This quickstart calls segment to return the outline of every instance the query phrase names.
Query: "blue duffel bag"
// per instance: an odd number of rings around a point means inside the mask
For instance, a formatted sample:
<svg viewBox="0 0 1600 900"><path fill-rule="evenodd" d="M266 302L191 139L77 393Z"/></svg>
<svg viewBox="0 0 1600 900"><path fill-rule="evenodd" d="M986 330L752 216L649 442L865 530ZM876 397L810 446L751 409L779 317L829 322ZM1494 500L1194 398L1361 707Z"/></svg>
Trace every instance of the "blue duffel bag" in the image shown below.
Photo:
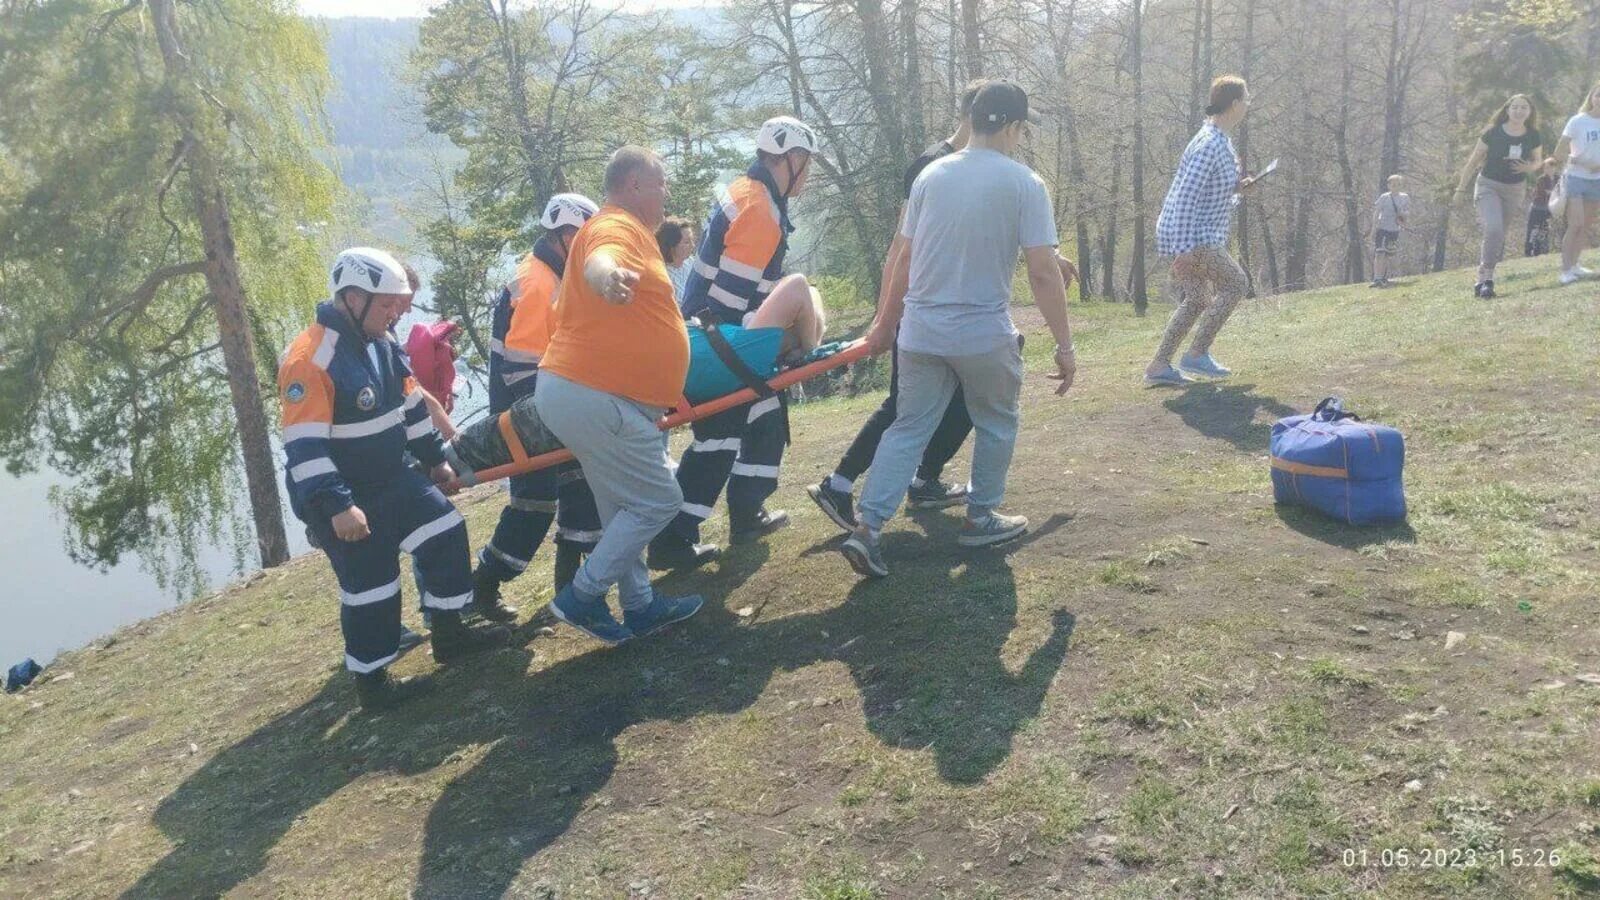
<svg viewBox="0 0 1600 900"><path fill-rule="evenodd" d="M1273 425L1270 442L1271 474L1276 502L1303 505L1355 526L1405 519L1406 505L1402 480L1405 453L1403 436L1393 427L1366 423L1343 409L1340 399L1331 397L1322 401L1311 414L1285 417Z"/></svg>

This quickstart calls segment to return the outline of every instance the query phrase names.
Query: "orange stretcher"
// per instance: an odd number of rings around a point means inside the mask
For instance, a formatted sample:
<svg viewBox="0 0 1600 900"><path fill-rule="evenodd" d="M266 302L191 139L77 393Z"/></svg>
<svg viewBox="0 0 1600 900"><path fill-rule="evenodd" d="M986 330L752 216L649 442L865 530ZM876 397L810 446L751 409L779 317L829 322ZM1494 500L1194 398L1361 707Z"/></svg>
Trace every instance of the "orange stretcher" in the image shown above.
<svg viewBox="0 0 1600 900"><path fill-rule="evenodd" d="M498 415L498 427L514 462L475 472L474 483L482 483L540 470L572 460L575 456L565 449L529 456L511 423L509 412ZM766 383L772 390L780 390L870 355L865 340L858 340L829 356L779 373ZM758 399L754 389L745 388L733 393L695 405L690 405L687 399L682 400L679 407L658 421L658 427L665 432Z"/></svg>

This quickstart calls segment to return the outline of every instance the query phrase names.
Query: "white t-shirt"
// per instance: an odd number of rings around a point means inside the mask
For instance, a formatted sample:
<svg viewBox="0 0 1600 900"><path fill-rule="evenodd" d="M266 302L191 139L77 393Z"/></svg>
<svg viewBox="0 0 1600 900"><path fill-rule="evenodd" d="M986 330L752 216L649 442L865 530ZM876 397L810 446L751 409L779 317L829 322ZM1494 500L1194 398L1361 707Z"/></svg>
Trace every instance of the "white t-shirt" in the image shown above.
<svg viewBox="0 0 1600 900"><path fill-rule="evenodd" d="M1561 135L1570 141L1571 155L1567 172L1568 176L1589 179L1600 179L1600 119L1585 113L1580 113L1570 118ZM1591 168L1569 165L1573 160L1584 162Z"/></svg>
<svg viewBox="0 0 1600 900"><path fill-rule="evenodd" d="M1014 340L1017 332L1009 313L1012 280L1021 250L1056 246L1058 239L1051 202L1042 179L1024 164L990 148L970 148L931 162L913 182L900 233L911 241L910 279L898 341L901 351L951 356L987 353Z"/></svg>
<svg viewBox="0 0 1600 900"><path fill-rule="evenodd" d="M1411 201L1408 194L1402 193L1386 192L1379 197L1374 208L1374 213L1377 230L1398 231L1400 227L1400 219L1408 216Z"/></svg>

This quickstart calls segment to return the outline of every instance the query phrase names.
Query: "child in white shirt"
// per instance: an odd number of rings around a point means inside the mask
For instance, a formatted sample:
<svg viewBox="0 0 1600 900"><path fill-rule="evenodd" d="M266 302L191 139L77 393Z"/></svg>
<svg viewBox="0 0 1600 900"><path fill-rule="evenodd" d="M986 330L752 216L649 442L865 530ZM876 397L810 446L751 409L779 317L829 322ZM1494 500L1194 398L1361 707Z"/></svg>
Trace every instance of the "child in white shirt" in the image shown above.
<svg viewBox="0 0 1600 900"><path fill-rule="evenodd" d="M1400 174L1391 174L1387 180L1388 191L1378 197L1373 210L1374 254L1374 279L1370 287L1378 288L1388 286L1393 256L1396 251L1401 229L1406 224L1409 213L1410 196L1402 191L1404 180Z"/></svg>

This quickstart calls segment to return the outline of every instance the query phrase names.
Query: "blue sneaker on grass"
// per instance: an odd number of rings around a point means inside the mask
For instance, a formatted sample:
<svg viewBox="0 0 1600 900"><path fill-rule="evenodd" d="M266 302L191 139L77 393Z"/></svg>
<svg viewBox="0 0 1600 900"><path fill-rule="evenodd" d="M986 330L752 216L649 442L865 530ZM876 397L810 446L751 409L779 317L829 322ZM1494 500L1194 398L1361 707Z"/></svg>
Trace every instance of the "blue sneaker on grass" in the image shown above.
<svg viewBox="0 0 1600 900"><path fill-rule="evenodd" d="M570 583L561 590L549 604L550 610L561 621L610 646L615 646L632 638L634 634L628 627L616 621L603 598L589 598L579 594Z"/></svg>
<svg viewBox="0 0 1600 900"><path fill-rule="evenodd" d="M1153 374L1147 372L1144 376L1144 385L1149 386L1183 386L1192 384L1194 380L1190 378L1169 364L1166 368Z"/></svg>
<svg viewBox="0 0 1600 900"><path fill-rule="evenodd" d="M1231 375L1232 371L1215 360L1209 353L1199 355L1187 354L1181 357L1178 366L1179 371L1185 375L1209 378L1225 378Z"/></svg>
<svg viewBox="0 0 1600 900"><path fill-rule="evenodd" d="M623 624L636 637L642 637L656 632L668 625L691 617L701 609L704 603L703 597L699 594L671 598L652 592L652 600L648 606L637 610L624 609Z"/></svg>

